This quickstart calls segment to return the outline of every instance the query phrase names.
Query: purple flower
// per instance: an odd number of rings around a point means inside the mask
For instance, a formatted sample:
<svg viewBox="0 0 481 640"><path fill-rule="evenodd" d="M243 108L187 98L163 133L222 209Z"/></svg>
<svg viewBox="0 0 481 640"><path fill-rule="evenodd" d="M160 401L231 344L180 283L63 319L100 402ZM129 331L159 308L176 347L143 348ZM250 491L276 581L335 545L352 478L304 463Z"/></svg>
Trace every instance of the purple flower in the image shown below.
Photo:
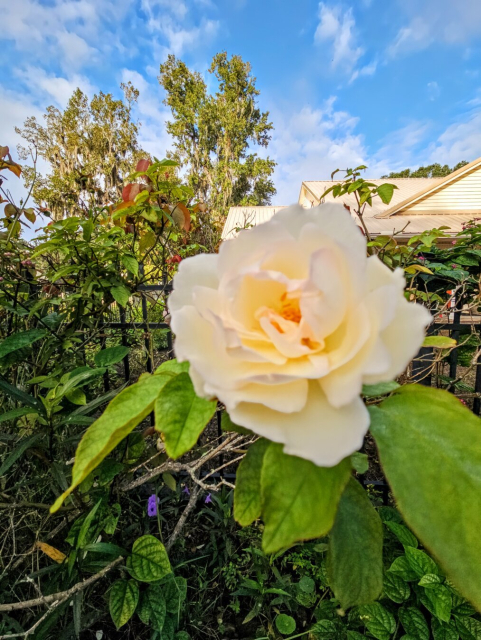
<svg viewBox="0 0 481 640"><path fill-rule="evenodd" d="M189 496L190 495L190 491L187 485L185 485L183 491L182 489L182 493L184 493Z"/></svg>
<svg viewBox="0 0 481 640"><path fill-rule="evenodd" d="M418 260L423 261L425 261L425 257L423 256L417 256Z"/></svg>
<svg viewBox="0 0 481 640"><path fill-rule="evenodd" d="M205 504L213 503L212 502L212 500L210 492L205 499Z"/></svg>
<svg viewBox="0 0 481 640"><path fill-rule="evenodd" d="M157 515L157 508L159 500L155 494L153 494L149 497L148 501L147 512L149 517L153 517Z"/></svg>
<svg viewBox="0 0 481 640"><path fill-rule="evenodd" d="M455 241L454 239L451 244L454 245L458 244L457 243L456 239Z"/></svg>

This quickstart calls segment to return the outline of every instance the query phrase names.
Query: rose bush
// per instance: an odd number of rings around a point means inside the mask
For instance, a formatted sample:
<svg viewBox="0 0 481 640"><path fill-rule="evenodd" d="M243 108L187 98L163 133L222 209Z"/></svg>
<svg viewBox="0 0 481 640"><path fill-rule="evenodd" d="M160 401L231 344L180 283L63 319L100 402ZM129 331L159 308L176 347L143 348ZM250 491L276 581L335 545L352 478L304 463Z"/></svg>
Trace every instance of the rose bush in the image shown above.
<svg viewBox="0 0 481 640"><path fill-rule="evenodd" d="M270 440L284 444L285 453L308 459L320 466L333 466L360 447L369 426L369 415L360 396L362 385L390 381L404 370L421 346L430 315L426 309L405 299L403 292L405 283L402 270L391 271L376 256L366 257L366 239L343 205L324 204L309 210L296 206L286 208L265 224L240 232L237 238L223 243L218 255L200 255L184 260L180 265L169 302L177 359L190 362L190 373L197 395L222 401L233 421Z"/></svg>

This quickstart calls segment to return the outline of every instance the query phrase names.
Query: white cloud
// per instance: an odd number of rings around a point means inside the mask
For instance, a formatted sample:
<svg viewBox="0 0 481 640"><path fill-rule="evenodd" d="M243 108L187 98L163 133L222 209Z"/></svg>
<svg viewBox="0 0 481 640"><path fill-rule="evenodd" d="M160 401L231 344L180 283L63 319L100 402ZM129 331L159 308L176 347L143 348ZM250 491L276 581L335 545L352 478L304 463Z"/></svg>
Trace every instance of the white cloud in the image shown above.
<svg viewBox="0 0 481 640"><path fill-rule="evenodd" d="M446 163L452 166L463 160L471 161L481 156L481 109L448 126L435 143L431 146L430 162L435 162Z"/></svg>
<svg viewBox="0 0 481 640"><path fill-rule="evenodd" d="M352 69L356 66L358 60L364 52L362 48L356 44L356 36L354 32L355 26L355 21L352 14L352 9L345 11L339 6L328 6L323 2L319 2L319 22L314 37L315 43L319 45L329 41L332 45L332 53L331 64L333 69L339 68Z"/></svg>
<svg viewBox="0 0 481 640"><path fill-rule="evenodd" d="M319 110L306 106L288 115L271 109L271 116L276 126L268 153L277 163L274 179L277 190L274 203L281 205L296 202L302 181L329 179L333 169L356 166L364 162L367 155L362 135L355 132L358 119L346 112L334 108L335 98L329 98Z"/></svg>
<svg viewBox="0 0 481 640"><path fill-rule="evenodd" d="M400 8L407 16L408 24L400 28L393 43L388 49L388 54L393 57L424 49L435 43L439 44L441 42L453 45L466 44L481 34L481 2L477 0L462 0L458 3L451 0L402 0L398 0Z"/></svg>
<svg viewBox="0 0 481 640"><path fill-rule="evenodd" d="M192 50L205 45L216 37L220 28L220 21L203 18L199 25L189 28L181 25L169 16L165 16L160 22L159 29L166 43L158 44L160 59L163 60L170 53L180 57L186 50Z"/></svg>
<svg viewBox="0 0 481 640"><path fill-rule="evenodd" d="M375 60L370 63L361 67L353 72L349 82L351 83L359 77L362 76L371 76L375 74L379 61Z"/></svg>
<svg viewBox="0 0 481 640"><path fill-rule="evenodd" d="M64 108L72 94L78 87L90 97L97 91L96 87L92 85L90 81L87 77L76 74L71 75L67 78L50 74L40 67L28 66L23 69L16 70L16 76L22 80L29 88L30 93L43 103L53 100L58 107Z"/></svg>

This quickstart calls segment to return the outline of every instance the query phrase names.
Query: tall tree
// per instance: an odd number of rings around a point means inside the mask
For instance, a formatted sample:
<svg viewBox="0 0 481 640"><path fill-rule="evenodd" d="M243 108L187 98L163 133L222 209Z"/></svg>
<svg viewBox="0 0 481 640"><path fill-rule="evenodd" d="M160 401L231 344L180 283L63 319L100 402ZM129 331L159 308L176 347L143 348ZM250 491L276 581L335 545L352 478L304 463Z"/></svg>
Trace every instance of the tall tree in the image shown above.
<svg viewBox="0 0 481 640"><path fill-rule="evenodd" d="M429 178L444 177L468 164L468 161L461 161L452 168L450 168L447 164L443 165L436 163L426 166L427 167L422 166L415 170L407 169L397 172L392 172L388 175L382 176L384 178Z"/></svg>
<svg viewBox="0 0 481 640"><path fill-rule="evenodd" d="M33 117L28 118L24 124L24 129L15 129L26 141L28 146L36 149L39 156L49 164L50 172L46 175L36 175L32 193L35 201L50 210L54 218L59 219L94 205L102 205L117 200L121 195L123 178L131 171L136 159L142 155L137 139L139 124L132 120L132 108L138 97L138 91L129 83L121 86L124 92L124 100L113 98L112 94L100 92L90 100L80 89L75 90L64 111L50 105L47 109L44 126ZM30 187L34 179L33 168L26 167L24 171L26 186ZM20 147L19 151L24 160L28 158L28 149Z"/></svg>
<svg viewBox="0 0 481 640"><path fill-rule="evenodd" d="M272 179L275 162L268 157L264 159L251 150L254 144L267 148L273 126L269 119L269 113L260 111L257 99L260 93L256 86L256 78L251 75L251 65L235 55L229 59L224 51L214 56L209 71L216 79L217 89L214 94L208 92L206 83L200 74L189 69L186 64L172 55L160 67L159 81L166 92L165 104L171 108L173 120L167 123L167 130L174 139L174 156L185 168L189 184L194 190L196 196L208 204L214 213L226 214L230 205L267 205L275 191Z"/></svg>

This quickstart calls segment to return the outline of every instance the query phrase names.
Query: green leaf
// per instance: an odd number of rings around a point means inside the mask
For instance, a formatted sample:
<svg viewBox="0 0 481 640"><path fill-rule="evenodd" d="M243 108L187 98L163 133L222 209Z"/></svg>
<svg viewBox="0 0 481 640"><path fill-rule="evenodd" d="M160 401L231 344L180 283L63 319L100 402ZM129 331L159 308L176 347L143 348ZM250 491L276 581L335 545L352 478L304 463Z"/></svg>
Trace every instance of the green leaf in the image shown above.
<svg viewBox="0 0 481 640"><path fill-rule="evenodd" d="M94 224L92 219L90 219L84 222L83 222L81 226L82 226L83 232L82 231L83 238L86 242L90 242L91 236L94 228Z"/></svg>
<svg viewBox="0 0 481 640"><path fill-rule="evenodd" d="M125 346L120 345L116 345L102 350L96 354L94 358L95 364L99 367L107 367L116 364L121 361L130 352L130 348Z"/></svg>
<svg viewBox="0 0 481 640"><path fill-rule="evenodd" d="M138 616L143 623L147 625L149 624L151 616L151 608L147 596L146 592L144 592L141 597L136 611Z"/></svg>
<svg viewBox="0 0 481 640"><path fill-rule="evenodd" d="M449 622L451 617L452 602L450 590L444 585L438 585L424 590L424 596L430 601L435 616L444 622Z"/></svg>
<svg viewBox="0 0 481 640"><path fill-rule="evenodd" d="M110 291L115 301L124 308L128 304L131 294L131 293L124 285L120 285L111 288Z"/></svg>
<svg viewBox="0 0 481 640"><path fill-rule="evenodd" d="M111 587L109 601L109 608L112 619L117 629L121 628L132 616L136 609L139 598L139 591L136 582L132 580L118 580Z"/></svg>
<svg viewBox="0 0 481 640"><path fill-rule="evenodd" d="M456 347L457 341L453 339L446 336L428 336L424 339L423 346L426 347L434 347L443 349L447 348L451 348Z"/></svg>
<svg viewBox="0 0 481 640"><path fill-rule="evenodd" d="M164 361L156 370L155 375L168 372L177 375L186 372L188 373L190 366L188 362L179 362L175 359Z"/></svg>
<svg viewBox="0 0 481 640"><path fill-rule="evenodd" d="M157 395L170 377L161 375L144 377L135 384L125 389L114 398L103 413L88 429L79 443L72 472L72 479L70 487L59 497L51 508L52 513L58 509L66 498L87 476L152 410Z"/></svg>
<svg viewBox="0 0 481 640"><path fill-rule="evenodd" d="M442 390L415 385L405 385L398 393L384 401L379 407L371 408L371 429L377 444L382 465L404 519L426 548L430 550L463 595L481 610L481 510L480 506L481 484L481 421L452 395ZM424 573L437 573L437 571L429 570Z"/></svg>
<svg viewBox="0 0 481 640"><path fill-rule="evenodd" d="M101 504L101 500L99 500L91 510L85 518L80 529L76 542L75 549L82 549L89 542L87 537L90 529L94 521L95 516Z"/></svg>
<svg viewBox="0 0 481 640"><path fill-rule="evenodd" d="M166 604L162 589L159 585L150 585L146 592L146 598L150 608L150 622L154 629L158 631L162 631L167 613Z"/></svg>
<svg viewBox="0 0 481 640"><path fill-rule="evenodd" d="M87 404L86 396L81 389L77 388L72 388L65 393L65 395L69 401L73 404L82 406Z"/></svg>
<svg viewBox="0 0 481 640"><path fill-rule="evenodd" d="M22 407L17 409L13 409L5 413L0 415L0 423L14 420L25 415L37 413L30 408Z"/></svg>
<svg viewBox="0 0 481 640"><path fill-rule="evenodd" d="M390 571L387 571L384 576L383 585L383 591L385 595L393 601L399 604L403 603L409 598L411 591L407 582L400 576Z"/></svg>
<svg viewBox="0 0 481 640"><path fill-rule="evenodd" d="M341 497L334 524L330 536L328 559L329 584L344 610L354 606L369 604L377 599L381 592L383 583L383 567L382 556L383 536L381 520L371 503L366 493L358 482L351 478Z"/></svg>
<svg viewBox="0 0 481 640"><path fill-rule="evenodd" d="M388 640L395 631L396 627L396 623L394 618L391 613L384 608L380 603L375 603L370 605L365 605L359 608L359 612L366 627L371 634L378 640Z"/></svg>
<svg viewBox="0 0 481 640"><path fill-rule="evenodd" d="M481 622L473 618L469 617L465 617L461 618L456 618L456 627L462 640L481 640Z"/></svg>
<svg viewBox="0 0 481 640"><path fill-rule="evenodd" d="M392 521L390 522L386 522L385 525L397 538L401 544L405 547L410 547L417 548L418 542L416 538L408 528L398 523Z"/></svg>
<svg viewBox="0 0 481 640"><path fill-rule="evenodd" d="M279 614L275 620L276 626L279 632L283 635L290 635L295 631L296 627L296 623L294 619L290 616L286 614Z"/></svg>
<svg viewBox="0 0 481 640"><path fill-rule="evenodd" d="M325 619L318 622L310 629L310 635L316 640L339 640L345 636L340 633L338 624L337 626L333 621Z"/></svg>
<svg viewBox="0 0 481 640"><path fill-rule="evenodd" d="M186 579L180 576L169 578L162 586L162 588L166 604L166 611L173 614L179 615L184 601L185 601L187 594L187 583Z"/></svg>
<svg viewBox="0 0 481 640"><path fill-rule="evenodd" d="M299 589L300 589L305 593L311 594L314 593L315 589L315 583L313 579L308 576L303 576L300 580L298 584Z"/></svg>
<svg viewBox="0 0 481 640"><path fill-rule="evenodd" d="M419 580L418 584L426 588L433 588L443 582L443 578L437 574L426 574Z"/></svg>
<svg viewBox="0 0 481 640"><path fill-rule="evenodd" d="M404 555L395 559L390 566L389 571L401 577L406 581L414 581L419 579L417 573L412 570L406 556Z"/></svg>
<svg viewBox="0 0 481 640"><path fill-rule="evenodd" d="M45 411L42 404L34 397L22 391L9 383L0 376L0 389L9 396L18 401L24 404L33 408L40 413L45 415Z"/></svg>
<svg viewBox="0 0 481 640"><path fill-rule="evenodd" d="M23 453L45 437L43 433L38 433L30 436L20 441L14 450L3 462L0 468L0 477L4 475L11 467L23 454Z"/></svg>
<svg viewBox="0 0 481 640"><path fill-rule="evenodd" d="M180 373L165 384L155 403L156 429L163 433L167 453L171 458L176 459L191 449L196 443L200 435L214 414L217 406L216 401L210 401L197 397L192 382L188 373Z"/></svg>
<svg viewBox="0 0 481 640"><path fill-rule="evenodd" d="M379 196L384 204L389 204L392 198L394 190L399 187L389 183L385 183L377 187L376 191Z"/></svg>
<svg viewBox="0 0 481 640"><path fill-rule="evenodd" d="M454 623L448 624L442 622L433 617L431 621L432 631L434 640L459 640L459 635L457 631Z"/></svg>
<svg viewBox="0 0 481 640"><path fill-rule="evenodd" d="M245 457L240 464L237 471L234 495L234 517L241 526L247 526L256 520L261 516L261 472L265 453L270 443L267 439L258 439L249 449Z"/></svg>
<svg viewBox="0 0 481 640"><path fill-rule="evenodd" d="M173 616L167 614L162 631L161 640L174 640L175 628L175 622Z"/></svg>
<svg viewBox="0 0 481 640"><path fill-rule="evenodd" d="M372 385L363 385L362 390L362 395L369 397L377 397L388 394L394 391L400 387L398 383L394 381L384 382Z"/></svg>
<svg viewBox="0 0 481 640"><path fill-rule="evenodd" d="M357 473L362 474L366 473L369 467L369 463L368 456L365 454L360 452L356 452L350 456L351 464L353 468Z"/></svg>
<svg viewBox="0 0 481 640"><path fill-rule="evenodd" d="M48 333L45 329L32 329L24 332L12 334L0 343L0 359L13 352L29 346L41 339Z"/></svg>
<svg viewBox="0 0 481 640"><path fill-rule="evenodd" d="M399 611L399 618L406 632L419 640L429 640L430 636L429 628L427 624L424 616L418 608L410 606L412 607L402 607Z"/></svg>
<svg viewBox="0 0 481 640"><path fill-rule="evenodd" d="M409 565L419 578L427 574L439 574L440 572L435 562L424 552L418 549L411 547L405 547L405 552Z"/></svg>
<svg viewBox="0 0 481 640"><path fill-rule="evenodd" d="M167 486L173 491L175 492L177 487L177 484L173 476L169 473L163 473L162 476L164 483Z"/></svg>
<svg viewBox="0 0 481 640"><path fill-rule="evenodd" d="M273 553L300 540L315 538L326 535L333 526L339 500L350 474L350 463L348 457L335 467L327 468L319 467L304 459L284 454L282 445L271 443L267 449L261 475L261 490L263 510L262 514L265 525L262 543L265 553Z"/></svg>
<svg viewBox="0 0 481 640"><path fill-rule="evenodd" d="M135 257L127 255L121 255L121 261L125 268L129 271L135 276L137 277L139 272L139 264Z"/></svg>
<svg viewBox="0 0 481 640"><path fill-rule="evenodd" d="M132 548L131 565L136 579L145 582L151 582L159 580L167 575L171 572L170 562L164 545L156 538L150 535L146 535L137 539L134 543Z"/></svg>

